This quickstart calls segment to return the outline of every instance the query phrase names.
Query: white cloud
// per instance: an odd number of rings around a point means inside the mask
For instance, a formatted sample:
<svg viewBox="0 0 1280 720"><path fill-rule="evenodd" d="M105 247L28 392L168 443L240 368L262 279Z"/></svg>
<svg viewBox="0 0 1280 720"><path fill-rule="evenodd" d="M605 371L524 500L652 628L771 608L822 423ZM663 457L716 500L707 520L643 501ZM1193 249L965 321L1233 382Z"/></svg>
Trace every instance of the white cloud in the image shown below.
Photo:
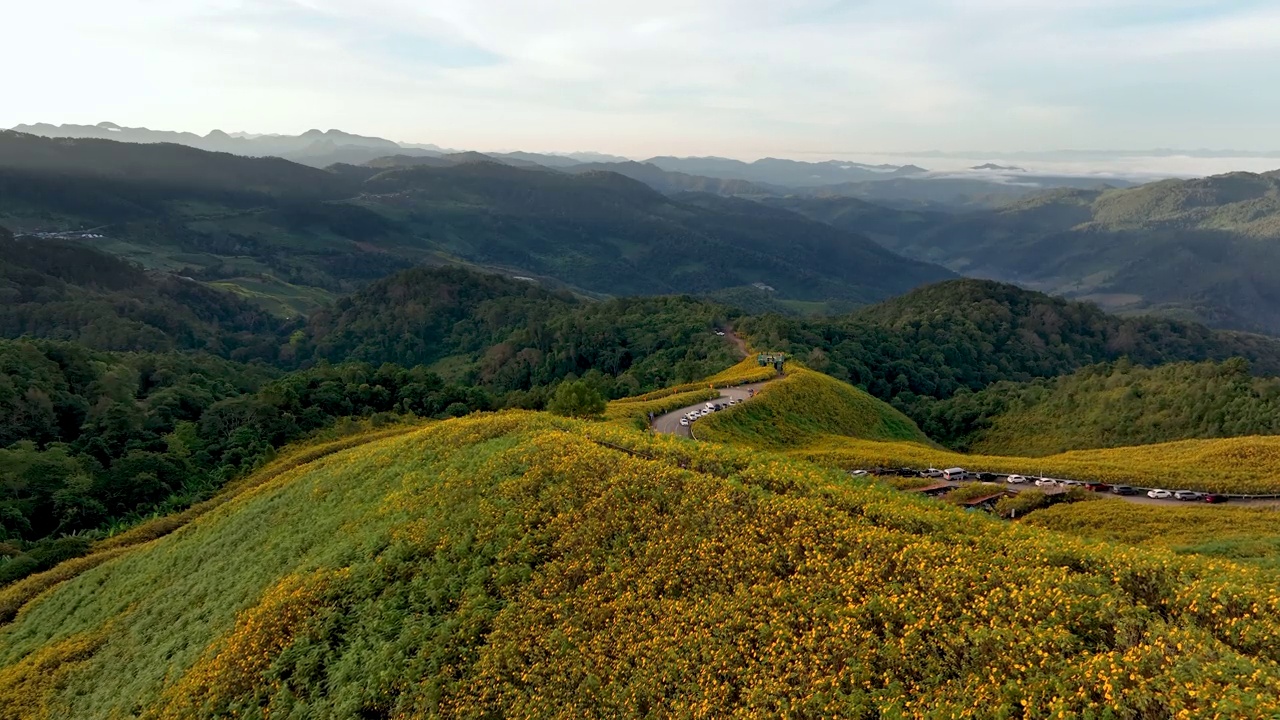
<svg viewBox="0 0 1280 720"><path fill-rule="evenodd" d="M11 36L0 49L5 67L26 69L7 88L0 125L34 121L85 122L101 120L198 130L218 126L290 133L317 126L467 147L593 148L631 153L694 152L752 156L838 147L872 149L992 147L1117 146L1158 138L1197 146L1266 141L1267 116L1247 117L1230 105L1192 122L1147 105L1128 88L1174 84L1186 98L1218 90L1202 76L1280 60L1280 11L1254 5L1190 0L799 0L653 0L646 2L543 0L146 0L43 0L6 13ZM1233 129L1224 137L1214 136L1215 124Z"/></svg>

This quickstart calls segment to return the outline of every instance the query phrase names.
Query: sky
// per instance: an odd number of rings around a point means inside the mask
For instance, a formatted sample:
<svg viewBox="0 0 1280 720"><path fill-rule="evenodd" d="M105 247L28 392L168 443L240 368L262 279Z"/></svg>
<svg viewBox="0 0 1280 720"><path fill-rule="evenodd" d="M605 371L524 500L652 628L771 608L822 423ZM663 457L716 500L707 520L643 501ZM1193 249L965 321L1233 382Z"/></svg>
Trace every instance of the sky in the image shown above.
<svg viewBox="0 0 1280 720"><path fill-rule="evenodd" d="M922 151L1181 148L1276 150L1280 144L1280 2L1273 0L490 0L6 0L0 62L6 68L0 124L113 122L159 129L299 133L315 127L467 149L550 151L597 150L638 158L657 154L798 157Z"/></svg>

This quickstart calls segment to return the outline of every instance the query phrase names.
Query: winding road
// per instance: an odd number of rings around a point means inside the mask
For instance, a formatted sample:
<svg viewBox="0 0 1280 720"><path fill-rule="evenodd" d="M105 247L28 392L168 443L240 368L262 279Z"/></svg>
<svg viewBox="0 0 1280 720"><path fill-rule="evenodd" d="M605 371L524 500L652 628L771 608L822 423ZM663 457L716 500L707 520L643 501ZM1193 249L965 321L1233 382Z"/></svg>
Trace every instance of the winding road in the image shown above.
<svg viewBox="0 0 1280 720"><path fill-rule="evenodd" d="M684 437L692 437L691 428L697 425L697 420L687 426L680 425L679 420L690 411L703 408L707 401L700 402L678 409L655 418L652 427L655 432L666 434L678 435ZM735 399L741 402L749 401L751 394L773 381L755 383L720 389L720 395L718 399L709 401L720 403Z"/></svg>

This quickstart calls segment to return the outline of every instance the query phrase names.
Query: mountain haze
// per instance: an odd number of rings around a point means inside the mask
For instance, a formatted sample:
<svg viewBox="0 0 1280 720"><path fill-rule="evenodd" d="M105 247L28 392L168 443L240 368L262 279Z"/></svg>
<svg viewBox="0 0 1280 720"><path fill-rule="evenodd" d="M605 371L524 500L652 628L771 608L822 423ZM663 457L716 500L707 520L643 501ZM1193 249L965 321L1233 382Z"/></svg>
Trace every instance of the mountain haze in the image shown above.
<svg viewBox="0 0 1280 720"><path fill-rule="evenodd" d="M1061 190L1025 199L992 213L977 213L924 231L890 246L909 256L941 263L963 274L1000 279L1099 303L1110 309L1129 312L1157 312L1231 328L1280 334L1280 233L1280 172L1262 174L1238 173L1188 180L1169 180L1127 189L1093 190Z"/></svg>

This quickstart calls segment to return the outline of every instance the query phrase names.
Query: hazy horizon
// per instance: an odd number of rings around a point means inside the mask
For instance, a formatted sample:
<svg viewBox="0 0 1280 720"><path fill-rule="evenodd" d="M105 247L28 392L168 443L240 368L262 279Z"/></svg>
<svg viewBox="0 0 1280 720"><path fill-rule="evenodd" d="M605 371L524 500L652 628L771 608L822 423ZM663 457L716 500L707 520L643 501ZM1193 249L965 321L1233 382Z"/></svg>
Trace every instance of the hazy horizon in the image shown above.
<svg viewBox="0 0 1280 720"><path fill-rule="evenodd" d="M313 127L339 128L403 141L482 149L517 147L533 151L591 150L633 157L663 154L738 157L795 156L848 147L860 153L987 148L997 152L1082 148L1203 147L1272 150L1280 97L1268 92L1280 63L1280 7L1255 0L1071 0L1051 3L1004 0L918 0L914 2L810 0L781 4L750 0L658 0L644 6L547 0L512 5L491 0L366 0L174 0L16 2L5 16L10 32L0 52L10 74L0 126L39 122L92 124L107 118L123 125L297 134Z"/></svg>

